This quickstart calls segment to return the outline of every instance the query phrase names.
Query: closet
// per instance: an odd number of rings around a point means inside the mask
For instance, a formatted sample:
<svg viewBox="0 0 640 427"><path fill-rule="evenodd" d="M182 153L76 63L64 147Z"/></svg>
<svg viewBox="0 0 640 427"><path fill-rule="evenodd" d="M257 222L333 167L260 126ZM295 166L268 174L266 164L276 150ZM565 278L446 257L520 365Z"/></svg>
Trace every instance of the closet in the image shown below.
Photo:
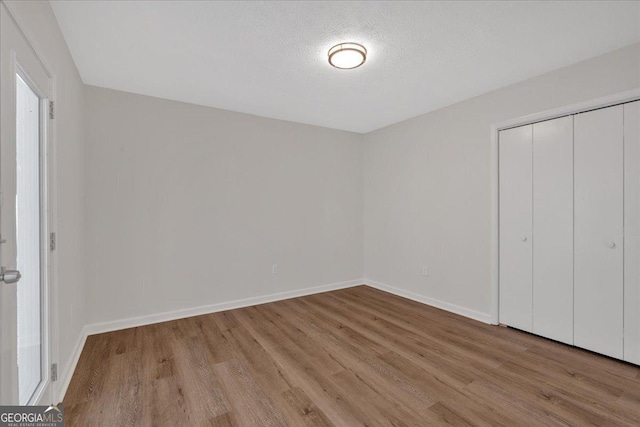
<svg viewBox="0 0 640 427"><path fill-rule="evenodd" d="M634 363L640 364L640 100L504 130L499 132L499 323Z"/></svg>

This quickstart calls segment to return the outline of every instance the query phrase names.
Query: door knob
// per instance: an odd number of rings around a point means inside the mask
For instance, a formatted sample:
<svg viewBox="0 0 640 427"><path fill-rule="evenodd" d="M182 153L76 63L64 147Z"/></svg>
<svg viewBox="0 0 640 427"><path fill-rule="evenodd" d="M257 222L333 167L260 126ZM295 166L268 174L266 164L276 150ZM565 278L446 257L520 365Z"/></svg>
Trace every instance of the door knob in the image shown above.
<svg viewBox="0 0 640 427"><path fill-rule="evenodd" d="M610 242L609 242L607 246L610 248L615 248L616 244L616 243L612 241Z"/></svg>
<svg viewBox="0 0 640 427"><path fill-rule="evenodd" d="M21 278L21 273L17 270L8 270L7 271L5 267L0 267L0 282L3 282L9 284L17 283Z"/></svg>
<svg viewBox="0 0 640 427"><path fill-rule="evenodd" d="M522 241L525 242L527 241L527 236L522 236Z"/></svg>

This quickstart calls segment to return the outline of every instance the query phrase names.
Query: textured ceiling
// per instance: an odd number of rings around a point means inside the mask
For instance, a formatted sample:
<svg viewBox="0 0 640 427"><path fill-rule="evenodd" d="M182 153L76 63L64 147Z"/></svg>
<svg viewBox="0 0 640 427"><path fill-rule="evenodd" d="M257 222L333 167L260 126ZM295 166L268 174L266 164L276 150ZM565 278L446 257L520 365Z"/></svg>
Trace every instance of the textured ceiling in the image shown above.
<svg viewBox="0 0 640 427"><path fill-rule="evenodd" d="M241 2L175 1L52 1L51 4L83 80L87 84L269 117L359 132L366 132L640 41L640 2ZM370 53L365 66L355 70L335 70L327 64L327 49L342 40L363 43Z"/></svg>

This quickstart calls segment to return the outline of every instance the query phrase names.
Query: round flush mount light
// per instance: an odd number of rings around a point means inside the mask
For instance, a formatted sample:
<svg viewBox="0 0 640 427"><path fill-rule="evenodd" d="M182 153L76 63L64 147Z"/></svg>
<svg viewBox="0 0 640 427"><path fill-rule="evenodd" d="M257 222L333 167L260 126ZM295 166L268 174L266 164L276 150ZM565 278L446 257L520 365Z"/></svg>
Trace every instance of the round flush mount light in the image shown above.
<svg viewBox="0 0 640 427"><path fill-rule="evenodd" d="M366 60L367 52L365 47L357 43L349 42L341 43L334 46L328 51L328 62L334 67L340 69L354 69L364 64Z"/></svg>

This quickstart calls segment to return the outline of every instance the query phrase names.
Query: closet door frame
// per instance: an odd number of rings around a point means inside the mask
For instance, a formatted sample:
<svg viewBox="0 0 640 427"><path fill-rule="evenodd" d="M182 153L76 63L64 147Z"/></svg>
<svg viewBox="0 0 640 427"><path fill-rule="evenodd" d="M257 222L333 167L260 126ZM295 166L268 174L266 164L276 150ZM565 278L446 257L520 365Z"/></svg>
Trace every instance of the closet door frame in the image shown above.
<svg viewBox="0 0 640 427"><path fill-rule="evenodd" d="M492 124L490 129L491 135L491 204L492 208L491 219L491 232L492 236L491 247L491 301L490 324L500 324L499 313L499 296L500 292L499 281L500 270L499 265L499 228L500 224L499 213L499 131L522 126L597 109L640 100L640 88L638 88L579 103L516 118Z"/></svg>

